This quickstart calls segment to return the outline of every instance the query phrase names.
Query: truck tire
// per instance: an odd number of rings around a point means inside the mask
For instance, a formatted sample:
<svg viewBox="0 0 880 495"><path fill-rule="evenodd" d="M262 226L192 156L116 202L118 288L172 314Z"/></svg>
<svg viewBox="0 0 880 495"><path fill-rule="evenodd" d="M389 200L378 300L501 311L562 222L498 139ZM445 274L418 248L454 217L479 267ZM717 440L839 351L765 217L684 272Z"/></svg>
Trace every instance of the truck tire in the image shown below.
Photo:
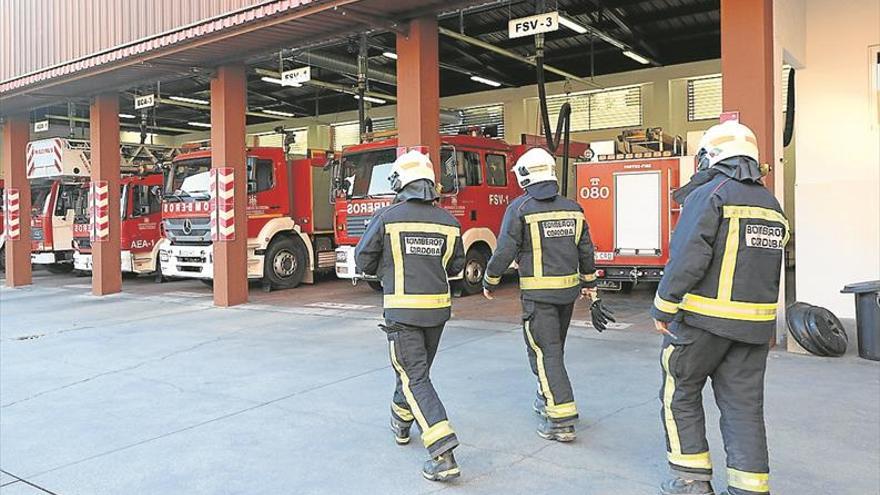
<svg viewBox="0 0 880 495"><path fill-rule="evenodd" d="M2 247L0 247L0 272L5 272L5 245Z"/></svg>
<svg viewBox="0 0 880 495"><path fill-rule="evenodd" d="M483 250L473 246L466 254L465 266L463 272L463 277L460 281L461 292L463 296L472 295L482 291L482 280L484 276L488 262L488 258Z"/></svg>
<svg viewBox="0 0 880 495"><path fill-rule="evenodd" d="M47 266L48 271L53 274L64 274L69 273L73 271L74 267L73 263L54 263Z"/></svg>
<svg viewBox="0 0 880 495"><path fill-rule="evenodd" d="M381 282L379 281L368 281L368 283L369 287L373 289L375 291L381 292L383 291L383 287Z"/></svg>
<svg viewBox="0 0 880 495"><path fill-rule="evenodd" d="M285 236L280 236L271 242L265 254L264 269L264 279L270 283L272 288L288 289L297 287L303 281L308 264L308 256L306 250L301 241Z"/></svg>

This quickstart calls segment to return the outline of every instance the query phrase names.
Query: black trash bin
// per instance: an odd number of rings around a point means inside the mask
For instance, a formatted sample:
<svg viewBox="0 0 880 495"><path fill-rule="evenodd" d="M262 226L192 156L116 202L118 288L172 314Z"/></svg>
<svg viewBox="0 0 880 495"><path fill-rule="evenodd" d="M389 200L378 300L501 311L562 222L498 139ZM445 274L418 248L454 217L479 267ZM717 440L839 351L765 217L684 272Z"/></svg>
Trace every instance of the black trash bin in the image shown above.
<svg viewBox="0 0 880 495"><path fill-rule="evenodd" d="M858 342L858 352L860 357L866 359L880 361L880 280L870 281L850 284L844 287L841 293L851 293L855 295L856 311L856 319Z"/></svg>

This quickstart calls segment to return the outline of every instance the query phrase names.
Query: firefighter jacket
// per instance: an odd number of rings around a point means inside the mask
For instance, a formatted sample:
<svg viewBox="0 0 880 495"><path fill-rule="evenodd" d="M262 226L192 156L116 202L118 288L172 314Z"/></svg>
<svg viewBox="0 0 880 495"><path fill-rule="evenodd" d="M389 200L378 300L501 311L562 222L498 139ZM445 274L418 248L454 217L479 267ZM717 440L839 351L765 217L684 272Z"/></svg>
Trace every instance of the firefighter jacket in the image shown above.
<svg viewBox="0 0 880 495"><path fill-rule="evenodd" d="M661 321L680 319L687 324L736 341L758 344L767 343L774 333L781 265L789 233L788 223L777 201L760 182L760 173L756 165L740 157L735 157L714 166L722 172L692 191L685 199L682 213L670 243L670 258L654 299L652 317Z"/></svg>
<svg viewBox="0 0 880 495"><path fill-rule="evenodd" d="M581 287L594 287L596 283L593 246L583 211L577 203L558 194L558 186L553 182L542 182L527 187L525 193L511 202L505 213L496 250L488 264L483 282L485 289L492 290L500 283L502 275L514 260L518 263L522 299L552 304L569 304L575 301L579 295Z"/></svg>
<svg viewBox="0 0 880 495"><path fill-rule="evenodd" d="M376 275L382 280L384 315L388 320L414 326L429 327L445 323L450 317L451 303L448 276L458 274L463 269L464 259L459 222L445 210L419 197L408 197L403 192L392 205L376 211L371 219L367 230L356 247L355 255L357 268L367 275Z"/></svg>

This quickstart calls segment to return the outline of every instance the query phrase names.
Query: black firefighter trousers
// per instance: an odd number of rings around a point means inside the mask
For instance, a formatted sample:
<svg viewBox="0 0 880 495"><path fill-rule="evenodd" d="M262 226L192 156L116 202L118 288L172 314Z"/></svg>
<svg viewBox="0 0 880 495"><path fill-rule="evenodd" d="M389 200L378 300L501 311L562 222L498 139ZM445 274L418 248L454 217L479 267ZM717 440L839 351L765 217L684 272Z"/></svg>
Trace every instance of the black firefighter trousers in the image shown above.
<svg viewBox="0 0 880 495"><path fill-rule="evenodd" d="M732 495L769 494L769 466L763 407L764 381L769 345L741 343L681 324L686 343L679 343L667 337L661 354L663 381L660 393L662 421L666 432L668 462L674 474L686 479L712 480L712 466L706 437L702 393L707 378L711 378L716 402L721 414L720 427L727 458L728 492Z"/></svg>
<svg viewBox="0 0 880 495"><path fill-rule="evenodd" d="M578 414L574 400L572 387L564 363L564 347L575 303L557 305L523 299L523 328L530 366L538 380L539 396L543 399L547 416L555 426L570 426L575 424Z"/></svg>
<svg viewBox="0 0 880 495"><path fill-rule="evenodd" d="M412 326L386 320L386 330L389 343L390 359L396 375L396 384L391 407L392 415L400 422L411 423L415 420L421 432L422 441L432 458L436 457L458 446L458 440L448 421L446 411L433 386L430 377L430 369L437 351L444 326L424 327Z"/></svg>

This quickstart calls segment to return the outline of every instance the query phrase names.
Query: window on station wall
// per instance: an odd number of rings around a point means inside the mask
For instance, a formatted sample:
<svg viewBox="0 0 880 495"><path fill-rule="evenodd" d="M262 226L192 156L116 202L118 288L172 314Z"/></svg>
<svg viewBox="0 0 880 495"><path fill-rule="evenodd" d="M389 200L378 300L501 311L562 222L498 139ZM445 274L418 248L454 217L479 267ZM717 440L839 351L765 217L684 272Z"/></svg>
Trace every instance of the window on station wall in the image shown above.
<svg viewBox="0 0 880 495"><path fill-rule="evenodd" d="M348 146L360 143L359 130L359 123L356 121L350 121L331 125L331 134L332 150L339 151ZM392 130L395 128L396 122L394 117L386 117L382 118L372 118L374 132Z"/></svg>
<svg viewBox="0 0 880 495"><path fill-rule="evenodd" d="M687 82L687 108L689 121L694 121L719 118L722 108L722 76L718 75L689 79Z"/></svg>
<svg viewBox="0 0 880 495"><path fill-rule="evenodd" d="M288 148L287 153L294 155L306 156L308 149L308 128L298 128L291 131L294 136L295 142ZM284 136L279 133L269 132L271 133L257 134L259 146L274 147L283 147Z"/></svg>
<svg viewBox="0 0 880 495"><path fill-rule="evenodd" d="M460 129L475 126L482 128L490 126L497 126L498 131L497 136L503 139L504 135L504 113L503 104L491 104L458 109L462 116L462 120L461 124L448 124L439 126L441 134L457 134Z"/></svg>
<svg viewBox="0 0 880 495"><path fill-rule="evenodd" d="M578 132L625 127L636 127L642 125L643 117L641 94L641 86L631 86L629 87L613 88L597 91L582 92L548 97L547 104L551 126L555 128L562 105L567 102L571 105L571 131Z"/></svg>

